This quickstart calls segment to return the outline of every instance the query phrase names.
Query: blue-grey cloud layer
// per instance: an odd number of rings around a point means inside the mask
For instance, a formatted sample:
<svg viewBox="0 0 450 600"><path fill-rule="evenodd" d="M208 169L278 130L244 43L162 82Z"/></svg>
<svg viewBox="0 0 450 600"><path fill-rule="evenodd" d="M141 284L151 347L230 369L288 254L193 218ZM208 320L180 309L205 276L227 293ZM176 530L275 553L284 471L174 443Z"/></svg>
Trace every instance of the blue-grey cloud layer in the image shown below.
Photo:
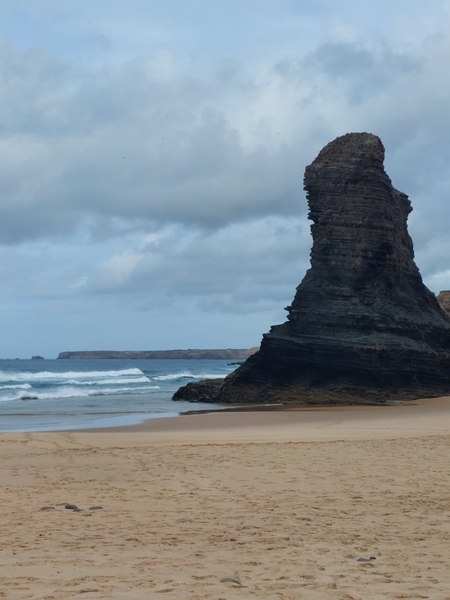
<svg viewBox="0 0 450 600"><path fill-rule="evenodd" d="M450 56L446 2L436 2L433 14L419 2L383 2L367 21L355 0L342 3L338 12L334 2L278 2L220 3L218 12L205 2L129 3L124 13L123 3L53 2L19 2L14 8L0 5L0 110L0 235L3 283L0 295L4 307L22 302L29 314L85 306L86 322L93 322L106 303L125 319L128 310L162 315L188 301L200 329L204 315L261 315L261 333L281 315L308 265L310 241L302 182L303 170L326 142L348 131L370 131L381 136L387 150L386 168L395 186L410 195L415 210L409 223L423 275L434 291L450 285L447 232L450 215L450 123L447 116L450 86L445 72ZM159 331L152 346L165 346L164 332ZM230 327L219 345L234 338ZM117 345L124 339L118 328Z"/></svg>

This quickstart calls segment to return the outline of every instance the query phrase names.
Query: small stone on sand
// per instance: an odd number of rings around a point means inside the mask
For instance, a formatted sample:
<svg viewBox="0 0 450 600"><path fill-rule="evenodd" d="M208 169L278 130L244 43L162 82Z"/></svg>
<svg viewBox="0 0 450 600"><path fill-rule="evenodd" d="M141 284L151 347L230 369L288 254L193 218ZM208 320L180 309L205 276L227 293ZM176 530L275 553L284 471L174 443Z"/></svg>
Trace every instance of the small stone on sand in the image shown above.
<svg viewBox="0 0 450 600"><path fill-rule="evenodd" d="M73 510L78 509L77 505L73 504L65 504L65 508L67 509L71 509Z"/></svg>
<svg viewBox="0 0 450 600"><path fill-rule="evenodd" d="M53 510L56 508L53 506L44 506L39 510Z"/></svg>
<svg viewBox="0 0 450 600"><path fill-rule="evenodd" d="M232 583L238 585L242 586L241 582L233 578L229 577L225 577L221 579L220 582Z"/></svg>
<svg viewBox="0 0 450 600"><path fill-rule="evenodd" d="M103 509L103 506L93 506L88 508L90 509L88 510L99 510Z"/></svg>
<svg viewBox="0 0 450 600"><path fill-rule="evenodd" d="M376 560L376 557L371 557L367 558L363 557L361 557L356 560L359 562L373 562L371 561Z"/></svg>

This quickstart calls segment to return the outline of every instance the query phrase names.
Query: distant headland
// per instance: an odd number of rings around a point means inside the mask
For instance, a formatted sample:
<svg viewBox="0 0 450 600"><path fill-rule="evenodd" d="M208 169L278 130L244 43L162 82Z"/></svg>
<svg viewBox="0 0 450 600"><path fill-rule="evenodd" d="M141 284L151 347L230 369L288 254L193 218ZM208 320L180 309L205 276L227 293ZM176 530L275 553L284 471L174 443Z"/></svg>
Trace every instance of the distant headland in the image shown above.
<svg viewBox="0 0 450 600"><path fill-rule="evenodd" d="M253 347L249 349L190 349L139 351L67 351L59 353L58 359L232 359L245 360L259 349L258 347Z"/></svg>

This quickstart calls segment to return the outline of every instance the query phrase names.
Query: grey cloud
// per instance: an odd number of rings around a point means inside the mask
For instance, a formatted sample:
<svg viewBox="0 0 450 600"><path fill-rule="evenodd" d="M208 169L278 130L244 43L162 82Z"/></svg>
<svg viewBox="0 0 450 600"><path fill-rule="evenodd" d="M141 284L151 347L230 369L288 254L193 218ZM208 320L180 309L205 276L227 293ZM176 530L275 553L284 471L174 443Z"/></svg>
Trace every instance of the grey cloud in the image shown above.
<svg viewBox="0 0 450 600"><path fill-rule="evenodd" d="M251 215L292 213L301 189L301 177L292 178L298 168L285 150L282 160L278 160L279 153L264 144L249 150L243 147L239 135L217 102L216 94L224 84L219 82L215 87L182 75L173 83L152 79L152 68L143 61L135 61L108 74L73 80L73 74L59 69L48 69L50 79L54 70L53 88L47 80L37 83L33 74L36 61L46 70L47 56L25 52L15 59L24 64L20 85L12 85L5 103L5 122L9 124L0 139L4 152L3 168L0 174L1 209L3 216L0 237L5 241L61 232L77 226L84 215L166 222L188 222L216 227ZM1 57L0 77L7 81L10 69L11 52L5 51Z"/></svg>
<svg viewBox="0 0 450 600"><path fill-rule="evenodd" d="M1 85L0 106L2 113L2 119L0 123L0 135L23 135L27 136L43 134L61 133L58 119L60 103L64 100L65 89L69 86L69 69L42 50L36 49L18 52L6 43L0 43L0 81Z"/></svg>
<svg viewBox="0 0 450 600"><path fill-rule="evenodd" d="M114 132L112 140L108 131L96 142L96 149L67 168L64 178L68 190L66 198L71 206L106 215L114 215L166 222L180 222L216 226L250 216L292 212L302 188L300 177L294 185L288 173L294 166L291 161L281 165L268 148L245 153L240 146L238 136L227 125L223 116L214 111L206 111L191 131L175 130L170 125L158 135L140 139L141 132L129 139L125 133L120 148Z"/></svg>
<svg viewBox="0 0 450 600"><path fill-rule="evenodd" d="M428 42L424 52L393 51L385 43L374 49L357 44L325 44L303 59L286 60L252 73L233 61L208 69L192 63L182 63L167 50L122 63L75 70L40 51L17 52L4 45L0 49L0 77L5 86L1 102L5 122L0 132L0 241L10 243L49 236L62 237L89 228L92 241L179 224L204 232L228 232L231 225L269 217L305 218L306 208L302 186L303 170L324 143L347 131L368 130L380 135L387 149L387 169L395 186L410 195L418 219L411 218L411 230L418 229L418 263L423 256L426 277L432 275L435 263L426 260L424 249L446 231L450 214L449 125L446 116L450 87L439 66L449 57L448 43L437 38ZM212 266L209 278L196 283L212 297L215 279ZM184 292L180 283L173 291ZM236 256L229 264L240 264ZM144 274L146 260L139 266ZM176 268L185 269L186 261Z"/></svg>
<svg viewBox="0 0 450 600"><path fill-rule="evenodd" d="M311 78L320 73L325 74L330 85L343 90L350 105L360 104L369 99L374 94L378 94L386 88L395 85L395 81L399 79L403 81L407 78L420 76L422 65L418 58L397 52L385 45L370 50L359 43L326 43L302 60L301 71L306 71Z"/></svg>
<svg viewBox="0 0 450 600"><path fill-rule="evenodd" d="M102 294L127 297L127 301L143 309L161 305L170 305L179 298L194 300L201 309L238 313L244 313L280 309L293 299L295 290L309 265L309 252L310 242L309 227L299 220L286 220L279 217L232 225L219 232L203 232L174 227L156 233L153 239L127 248L104 262L91 276L87 283L86 292L93 295Z"/></svg>

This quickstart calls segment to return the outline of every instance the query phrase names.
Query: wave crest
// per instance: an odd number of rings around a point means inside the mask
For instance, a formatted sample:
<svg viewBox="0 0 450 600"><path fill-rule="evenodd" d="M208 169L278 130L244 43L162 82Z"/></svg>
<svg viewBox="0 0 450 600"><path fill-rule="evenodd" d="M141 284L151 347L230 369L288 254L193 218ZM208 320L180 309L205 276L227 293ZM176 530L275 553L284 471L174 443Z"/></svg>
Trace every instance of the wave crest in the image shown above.
<svg viewBox="0 0 450 600"><path fill-rule="evenodd" d="M10 382L15 381L19 382L26 381L38 381L63 380L71 379L82 380L87 378L99 380L113 377L130 376L144 376L144 373L138 368L131 368L129 369L102 371L76 371L56 372L44 371L35 373L31 372L20 372L0 371L0 382Z"/></svg>

